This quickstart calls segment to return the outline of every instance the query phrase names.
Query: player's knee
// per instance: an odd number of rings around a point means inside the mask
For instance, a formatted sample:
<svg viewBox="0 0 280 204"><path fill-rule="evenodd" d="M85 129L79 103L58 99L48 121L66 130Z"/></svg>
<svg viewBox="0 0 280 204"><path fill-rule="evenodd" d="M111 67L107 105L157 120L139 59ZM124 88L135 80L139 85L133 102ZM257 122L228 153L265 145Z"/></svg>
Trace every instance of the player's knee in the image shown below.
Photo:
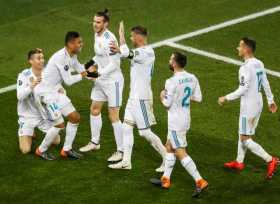
<svg viewBox="0 0 280 204"><path fill-rule="evenodd" d="M79 113L75 111L76 112L71 113L68 115L68 119L71 123L78 124L80 121L80 114Z"/></svg>
<svg viewBox="0 0 280 204"><path fill-rule="evenodd" d="M91 110L91 115L96 116L98 116L101 112L101 110L97 108L92 107Z"/></svg>
<svg viewBox="0 0 280 204"><path fill-rule="evenodd" d="M119 121L119 110L115 108L110 108L109 111L109 118L112 123Z"/></svg>
<svg viewBox="0 0 280 204"><path fill-rule="evenodd" d="M54 145L59 145L61 140L60 137L60 135L57 135L52 143Z"/></svg>
<svg viewBox="0 0 280 204"><path fill-rule="evenodd" d="M64 123L60 123L60 124L54 126L57 128L64 129L65 128L65 124Z"/></svg>
<svg viewBox="0 0 280 204"><path fill-rule="evenodd" d="M174 152L172 147L170 143L171 142L166 142L165 147L167 152L169 153L173 153Z"/></svg>
<svg viewBox="0 0 280 204"><path fill-rule="evenodd" d="M23 154L27 154L31 152L31 147L30 147L26 145L21 145L20 148L21 153Z"/></svg>

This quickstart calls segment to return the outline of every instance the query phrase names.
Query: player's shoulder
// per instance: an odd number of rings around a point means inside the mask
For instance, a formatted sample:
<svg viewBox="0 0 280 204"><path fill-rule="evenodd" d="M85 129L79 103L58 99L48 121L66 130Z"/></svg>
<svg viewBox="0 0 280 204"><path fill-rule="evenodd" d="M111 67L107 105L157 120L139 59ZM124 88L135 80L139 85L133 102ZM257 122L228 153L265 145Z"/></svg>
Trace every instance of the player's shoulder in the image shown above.
<svg viewBox="0 0 280 204"><path fill-rule="evenodd" d="M142 47L137 48L134 50L135 54L136 55L141 54L145 54L149 57L154 57L155 55L154 50L151 46L147 45Z"/></svg>
<svg viewBox="0 0 280 204"><path fill-rule="evenodd" d="M243 69L248 67L253 68L251 67L256 68L263 67L263 62L260 60L256 58L252 58L250 59L245 61L244 65L242 67Z"/></svg>
<svg viewBox="0 0 280 204"><path fill-rule="evenodd" d="M108 30L105 30L103 35L105 40L111 40L109 41L113 40L116 40L116 36L114 35L115 34L110 31L111 30L106 29Z"/></svg>
<svg viewBox="0 0 280 204"><path fill-rule="evenodd" d="M19 73L19 76L26 77L28 77L32 75L32 73L31 68L27 68L23 70Z"/></svg>
<svg viewBox="0 0 280 204"><path fill-rule="evenodd" d="M183 73L186 77L187 78L191 81L198 81L198 79L195 74L185 71Z"/></svg>
<svg viewBox="0 0 280 204"><path fill-rule="evenodd" d="M67 56L65 48L63 48L59 50L54 53L50 58L48 62L48 66L50 64L59 62L64 60L66 57Z"/></svg>

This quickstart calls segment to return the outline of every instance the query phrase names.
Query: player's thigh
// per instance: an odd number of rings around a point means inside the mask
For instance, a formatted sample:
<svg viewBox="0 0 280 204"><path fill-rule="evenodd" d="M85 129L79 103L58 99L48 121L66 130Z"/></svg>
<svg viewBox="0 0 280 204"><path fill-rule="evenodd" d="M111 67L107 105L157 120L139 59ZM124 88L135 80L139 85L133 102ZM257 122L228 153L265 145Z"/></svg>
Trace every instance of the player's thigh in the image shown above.
<svg viewBox="0 0 280 204"><path fill-rule="evenodd" d="M26 154L30 152L31 152L32 140L32 135L21 135L23 136L19 136L19 147L20 151L24 154Z"/></svg>
<svg viewBox="0 0 280 204"><path fill-rule="evenodd" d="M245 114L240 115L239 120L239 135L242 135L251 136L255 135L255 133L260 117L260 115L262 114L258 113L255 115L243 115Z"/></svg>
<svg viewBox="0 0 280 204"><path fill-rule="evenodd" d="M99 82L95 82L95 84L93 88L92 87L91 96L91 100L97 102L106 102L108 100L106 95L104 91L104 86L103 84Z"/></svg>
<svg viewBox="0 0 280 204"><path fill-rule="evenodd" d="M170 141L172 148L176 150L180 148L185 148L187 147L186 132L184 131L180 132L173 130L168 130L168 140Z"/></svg>
<svg viewBox="0 0 280 204"><path fill-rule="evenodd" d="M155 119L151 105L150 101L144 100L135 100L133 103L133 112L135 120L138 130L150 128L152 125L156 124Z"/></svg>
<svg viewBox="0 0 280 204"><path fill-rule="evenodd" d="M126 107L125 106L124 122L125 123L128 125L133 127L133 125L134 127L136 123L134 118L133 109L133 103L132 105L130 101L128 101Z"/></svg>
<svg viewBox="0 0 280 204"><path fill-rule="evenodd" d="M108 107L113 108L117 108L121 106L122 105L122 101L123 85L123 80L118 80L120 81L115 81L114 83L110 83L106 85L106 87L104 91L107 97L108 101Z"/></svg>

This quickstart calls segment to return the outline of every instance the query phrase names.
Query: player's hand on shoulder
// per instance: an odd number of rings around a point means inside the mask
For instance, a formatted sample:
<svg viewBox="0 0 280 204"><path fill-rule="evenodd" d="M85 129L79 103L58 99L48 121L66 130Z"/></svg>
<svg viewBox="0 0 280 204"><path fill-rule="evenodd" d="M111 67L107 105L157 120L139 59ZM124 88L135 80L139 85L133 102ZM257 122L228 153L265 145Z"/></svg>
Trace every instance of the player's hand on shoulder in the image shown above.
<svg viewBox="0 0 280 204"><path fill-rule="evenodd" d="M41 81L41 77L39 77L36 79L35 80L32 76L30 79L31 83L31 89L34 89Z"/></svg>

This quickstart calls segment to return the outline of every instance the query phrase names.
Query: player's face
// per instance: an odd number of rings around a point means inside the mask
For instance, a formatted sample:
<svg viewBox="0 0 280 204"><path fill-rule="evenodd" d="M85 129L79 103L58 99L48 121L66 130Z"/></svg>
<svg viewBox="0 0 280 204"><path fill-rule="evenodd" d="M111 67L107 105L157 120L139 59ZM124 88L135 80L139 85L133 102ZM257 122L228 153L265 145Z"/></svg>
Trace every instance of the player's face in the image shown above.
<svg viewBox="0 0 280 204"><path fill-rule="evenodd" d="M29 61L29 62L33 68L40 70L42 70L44 66L44 57L43 53L36 53L38 54L34 54Z"/></svg>
<svg viewBox="0 0 280 204"><path fill-rule="evenodd" d="M172 54L169 61L169 69L172 71L174 71L174 65L175 61L174 60L174 54Z"/></svg>
<svg viewBox="0 0 280 204"><path fill-rule="evenodd" d="M237 46L238 54L240 57L244 57L244 54L245 56L247 52L248 54L248 48L244 42L242 39L239 43L238 48Z"/></svg>
<svg viewBox="0 0 280 204"><path fill-rule="evenodd" d="M145 39L144 40L144 36L141 35L134 32L131 32L131 36L130 39L132 43L135 47L139 47L137 46L140 45Z"/></svg>
<svg viewBox="0 0 280 204"><path fill-rule="evenodd" d="M79 38L76 38L69 42L67 46L68 46L71 51L71 53L75 54L79 54L77 53L81 52L81 50L83 46L83 42L81 37L77 37Z"/></svg>
<svg viewBox="0 0 280 204"><path fill-rule="evenodd" d="M106 29L108 25L108 23L104 21L104 17L100 16L94 16L93 21L93 28L96 33L100 33L101 32L105 30L103 29Z"/></svg>

